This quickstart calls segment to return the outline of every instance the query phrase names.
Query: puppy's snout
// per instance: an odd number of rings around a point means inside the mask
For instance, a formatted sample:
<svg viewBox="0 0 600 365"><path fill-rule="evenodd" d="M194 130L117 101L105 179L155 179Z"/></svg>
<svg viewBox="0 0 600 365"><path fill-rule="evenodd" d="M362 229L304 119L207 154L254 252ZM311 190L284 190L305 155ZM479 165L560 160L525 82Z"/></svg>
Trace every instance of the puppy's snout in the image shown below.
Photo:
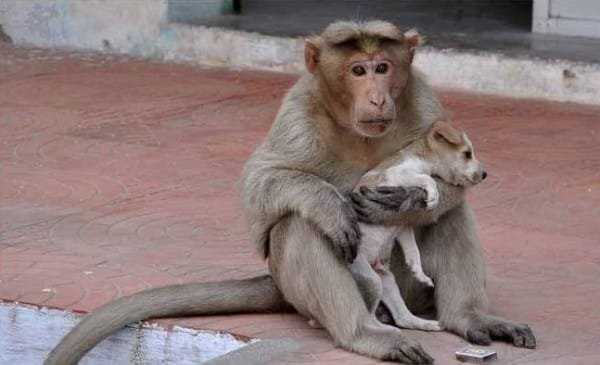
<svg viewBox="0 0 600 365"><path fill-rule="evenodd" d="M477 184L481 182L486 179L487 175L487 171L483 167L479 167L475 173L473 173L472 178L472 180L471 180L473 184Z"/></svg>

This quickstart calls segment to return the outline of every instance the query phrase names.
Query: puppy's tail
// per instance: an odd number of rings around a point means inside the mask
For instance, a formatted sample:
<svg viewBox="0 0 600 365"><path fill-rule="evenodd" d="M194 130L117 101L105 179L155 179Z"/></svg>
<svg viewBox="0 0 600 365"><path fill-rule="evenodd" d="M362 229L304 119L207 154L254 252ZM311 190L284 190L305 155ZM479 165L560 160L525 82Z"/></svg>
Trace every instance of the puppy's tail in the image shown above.
<svg viewBox="0 0 600 365"><path fill-rule="evenodd" d="M283 311L292 309L286 302L271 277L266 275L250 279L205 283L194 283L169 286L142 291L109 303L91 312L71 330L51 352L46 360L44 365L75 365L92 348L111 333L129 324L150 318L174 316Z"/></svg>

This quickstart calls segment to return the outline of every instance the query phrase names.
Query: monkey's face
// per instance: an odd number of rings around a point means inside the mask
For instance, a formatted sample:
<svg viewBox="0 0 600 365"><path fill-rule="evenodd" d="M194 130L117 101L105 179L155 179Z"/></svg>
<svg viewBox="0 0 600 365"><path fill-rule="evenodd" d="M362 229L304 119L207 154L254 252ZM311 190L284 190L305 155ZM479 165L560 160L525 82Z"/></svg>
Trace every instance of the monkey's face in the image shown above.
<svg viewBox="0 0 600 365"><path fill-rule="evenodd" d="M383 53L378 53L372 56L362 53L357 53L348 59L343 65L343 83L349 95L349 121L353 129L359 134L366 137L379 137L385 135L396 118L396 102L406 82L406 68L397 61Z"/></svg>
<svg viewBox="0 0 600 365"><path fill-rule="evenodd" d="M448 124L443 122L438 122L434 124L430 133L430 147L435 155L436 163L436 173L445 181L452 184L460 186L470 186L478 184L487 177L487 173L482 163L476 158L472 144L467 135Z"/></svg>
<svg viewBox="0 0 600 365"><path fill-rule="evenodd" d="M338 124L350 129L361 136L374 138L384 136L390 129L397 117L396 108L409 78L411 65L415 49L421 42L421 37L414 29L404 33L388 22L374 21L365 23L337 22L327 27L321 35L308 39L305 45L305 62L308 71L317 77L321 96L326 100L323 104Z"/></svg>

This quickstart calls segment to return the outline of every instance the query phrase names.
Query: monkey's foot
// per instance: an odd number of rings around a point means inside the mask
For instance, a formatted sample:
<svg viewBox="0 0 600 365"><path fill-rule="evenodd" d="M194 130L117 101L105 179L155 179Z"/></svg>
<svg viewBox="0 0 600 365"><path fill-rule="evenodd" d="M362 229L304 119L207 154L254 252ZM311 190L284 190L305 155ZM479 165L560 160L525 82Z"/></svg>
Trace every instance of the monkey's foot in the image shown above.
<svg viewBox="0 0 600 365"><path fill-rule="evenodd" d="M382 359L385 360L397 361L408 364L433 364L434 360L422 347L419 343L406 339L397 344L393 350L389 354Z"/></svg>
<svg viewBox="0 0 600 365"><path fill-rule="evenodd" d="M486 323L479 321L472 325L466 332L466 339L473 344L482 345L489 345L492 340L497 340L511 343L518 347L523 347L532 349L536 347L536 340L533 332L527 324L517 324L507 321L503 321L493 320L492 323Z"/></svg>

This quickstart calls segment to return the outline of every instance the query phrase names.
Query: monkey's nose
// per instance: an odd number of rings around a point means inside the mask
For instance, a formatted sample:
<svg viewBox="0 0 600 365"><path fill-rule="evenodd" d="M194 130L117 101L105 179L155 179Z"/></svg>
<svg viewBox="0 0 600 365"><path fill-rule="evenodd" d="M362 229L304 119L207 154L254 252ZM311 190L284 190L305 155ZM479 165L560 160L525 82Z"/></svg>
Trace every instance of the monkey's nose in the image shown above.
<svg viewBox="0 0 600 365"><path fill-rule="evenodd" d="M385 99L383 98L372 98L370 101L371 104L381 109L385 103Z"/></svg>
<svg viewBox="0 0 600 365"><path fill-rule="evenodd" d="M380 109L382 108L385 103L385 94L375 90L368 93L368 99L370 103Z"/></svg>
<svg viewBox="0 0 600 365"><path fill-rule="evenodd" d="M487 172L484 170L482 173L482 180L485 180L487 176Z"/></svg>

